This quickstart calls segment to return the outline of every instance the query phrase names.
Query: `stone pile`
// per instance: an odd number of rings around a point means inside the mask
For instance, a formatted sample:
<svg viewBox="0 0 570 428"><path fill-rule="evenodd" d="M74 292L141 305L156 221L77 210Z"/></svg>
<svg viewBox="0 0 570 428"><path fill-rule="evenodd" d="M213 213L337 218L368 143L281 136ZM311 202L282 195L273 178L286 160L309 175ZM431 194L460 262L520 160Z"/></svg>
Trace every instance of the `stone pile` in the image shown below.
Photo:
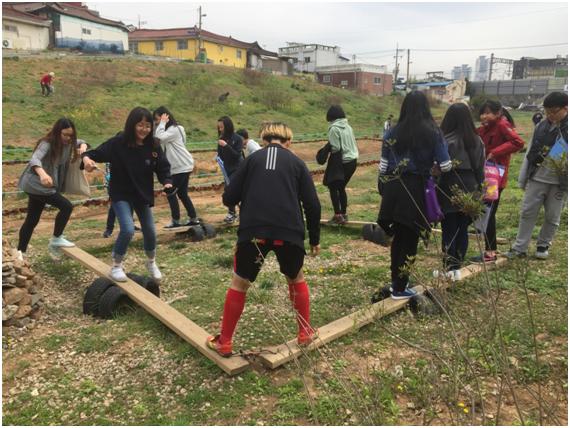
<svg viewBox="0 0 570 428"><path fill-rule="evenodd" d="M15 259L14 251L5 240L3 240L2 277L2 322L3 326L7 326L26 327L31 328L40 317L44 306L43 296L40 291L41 289L41 279L31 268L27 261L20 261Z"/></svg>

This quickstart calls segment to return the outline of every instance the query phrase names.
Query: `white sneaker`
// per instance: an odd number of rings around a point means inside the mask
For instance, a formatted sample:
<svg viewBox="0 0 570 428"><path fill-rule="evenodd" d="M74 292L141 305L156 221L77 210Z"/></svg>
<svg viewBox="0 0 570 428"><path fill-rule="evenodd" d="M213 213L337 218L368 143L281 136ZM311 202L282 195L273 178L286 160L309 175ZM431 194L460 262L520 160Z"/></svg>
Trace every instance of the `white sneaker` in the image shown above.
<svg viewBox="0 0 570 428"><path fill-rule="evenodd" d="M75 244L69 241L62 235L58 237L53 236L50 240L49 245L53 247L75 247Z"/></svg>
<svg viewBox="0 0 570 428"><path fill-rule="evenodd" d="M128 278L125 273L122 265L114 265L111 269L109 277L114 281L119 282L126 282Z"/></svg>
<svg viewBox="0 0 570 428"><path fill-rule="evenodd" d="M162 279L162 275L155 261L156 260L150 260L146 262L146 265L147 269L151 276L155 281L159 281Z"/></svg>
<svg viewBox="0 0 570 428"><path fill-rule="evenodd" d="M21 253L23 252L21 250L18 250L14 251L14 256L15 260L23 262L24 261L25 253Z"/></svg>
<svg viewBox="0 0 570 428"><path fill-rule="evenodd" d="M433 276L434 278L449 279L454 280L454 271L450 271L444 272L445 271L434 270L433 272Z"/></svg>
<svg viewBox="0 0 570 428"><path fill-rule="evenodd" d="M453 275L452 281L460 281L462 277L461 270L459 269L452 271Z"/></svg>

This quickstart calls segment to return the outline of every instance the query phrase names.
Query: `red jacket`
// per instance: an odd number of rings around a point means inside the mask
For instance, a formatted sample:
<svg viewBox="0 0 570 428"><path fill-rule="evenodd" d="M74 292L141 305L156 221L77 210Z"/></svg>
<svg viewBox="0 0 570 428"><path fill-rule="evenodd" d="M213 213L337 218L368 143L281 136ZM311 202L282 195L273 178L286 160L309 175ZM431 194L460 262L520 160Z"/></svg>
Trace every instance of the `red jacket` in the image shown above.
<svg viewBox="0 0 570 428"><path fill-rule="evenodd" d="M40 83L45 84L51 84L53 77L48 74L46 74L41 78Z"/></svg>
<svg viewBox="0 0 570 428"><path fill-rule="evenodd" d="M501 117L498 121L482 125L476 130L483 141L486 155L493 154L494 161L505 167L505 171L499 187L503 189L507 186L508 174L511 154L520 151L524 146L524 142L514 129L510 123L505 117Z"/></svg>

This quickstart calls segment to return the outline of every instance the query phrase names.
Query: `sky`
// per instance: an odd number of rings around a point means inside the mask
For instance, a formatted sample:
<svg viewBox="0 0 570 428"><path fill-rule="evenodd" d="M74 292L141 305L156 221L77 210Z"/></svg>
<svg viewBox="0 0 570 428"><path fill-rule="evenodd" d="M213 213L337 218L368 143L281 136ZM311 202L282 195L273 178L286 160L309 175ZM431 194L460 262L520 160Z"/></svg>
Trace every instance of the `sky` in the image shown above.
<svg viewBox="0 0 570 428"><path fill-rule="evenodd" d="M406 72L407 49L410 49L410 76L420 78L430 71L443 71L447 77L455 65L467 64L474 68L476 57L483 55L517 60L524 56L547 58L568 54L568 3L562 2L456 2L440 3L426 2L419 3L403 2L269 2L223 2L205 1L200 3L188 2L86 2L89 7L100 12L101 16L137 26L150 29L190 27L198 24L198 7L202 5L202 29L248 42L257 41L265 48L275 52L289 41L340 46L342 55L349 58L356 54L356 63L386 65L390 73L395 68L396 47L399 47L400 76ZM496 78L506 78L507 64L495 64ZM529 47L529 46L563 44L556 46Z"/></svg>

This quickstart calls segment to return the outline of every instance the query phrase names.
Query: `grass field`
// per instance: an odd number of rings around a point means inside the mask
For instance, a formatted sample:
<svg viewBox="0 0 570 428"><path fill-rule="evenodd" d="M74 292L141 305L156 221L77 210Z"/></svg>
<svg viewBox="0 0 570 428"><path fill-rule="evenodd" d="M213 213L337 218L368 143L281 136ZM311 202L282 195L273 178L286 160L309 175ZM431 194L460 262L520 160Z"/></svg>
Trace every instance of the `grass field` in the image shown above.
<svg viewBox="0 0 570 428"><path fill-rule="evenodd" d="M33 269L42 276L45 312L36 327L21 337L12 329L3 330L3 425L444 425L567 425L568 300L567 295L568 214L565 208L549 261L530 259L509 263L500 269L459 282L444 294L447 310L434 316L415 315L407 309L376 321L276 370L267 370L255 359L250 370L231 378L141 308L105 322L82 314L83 293L96 276L69 259L55 264L45 251L52 227L54 212L45 213L28 250ZM325 87L299 78L280 78L226 68L183 63L100 58L63 57L5 59L3 63L3 155L16 157L13 147L30 147L59 116L70 115L76 122L80 136L96 146L122 128L127 113L136 105L169 107L185 127L191 142L214 141L216 118L228 113L238 126L257 130L262 120L286 120L297 137L326 132L325 111L331 103L342 103L356 134L377 133L384 118L400 109L398 97L376 98ZM389 280L389 250L362 240L357 227L322 227L322 255L306 259L305 272L311 291L313 324L318 327L369 305L371 295ZM161 286L162 298L210 333L218 332L225 293L231 277L235 229L220 229L217 238L194 244L159 230L158 262L165 278ZM234 350L257 351L295 337L295 317L275 258L271 254L251 291L235 337ZM112 240L101 238L106 217L102 208L92 213L77 210L65 232L68 238L99 259L110 262ZM379 206L376 166L359 167L348 188L351 220L375 221ZM498 236L515 239L522 193L515 185L523 154L513 156L509 187L503 195L498 213ZM430 274L440 264L439 241L435 234L421 250L412 275L414 283L442 287ZM226 214L216 191L191 194L200 216L217 222ZM130 246L126 269L145 274L142 240L138 235ZM42 72L56 71L56 96L42 99L37 82ZM3 217L3 235L15 245L21 217ZM529 113L513 112L520 135L528 142L532 131ZM23 165L3 168L3 191L12 190ZM332 214L328 192L318 175L315 179L325 218ZM169 222L169 208L161 200L153 210L158 223ZM298 148L304 160L312 160L319 143ZM209 172L209 154L199 154L200 169ZM216 101L223 92L231 92L226 104ZM445 107L436 105L434 115L441 119ZM477 242L470 242L469 256L477 253ZM16 195L14 204L26 202Z"/></svg>

